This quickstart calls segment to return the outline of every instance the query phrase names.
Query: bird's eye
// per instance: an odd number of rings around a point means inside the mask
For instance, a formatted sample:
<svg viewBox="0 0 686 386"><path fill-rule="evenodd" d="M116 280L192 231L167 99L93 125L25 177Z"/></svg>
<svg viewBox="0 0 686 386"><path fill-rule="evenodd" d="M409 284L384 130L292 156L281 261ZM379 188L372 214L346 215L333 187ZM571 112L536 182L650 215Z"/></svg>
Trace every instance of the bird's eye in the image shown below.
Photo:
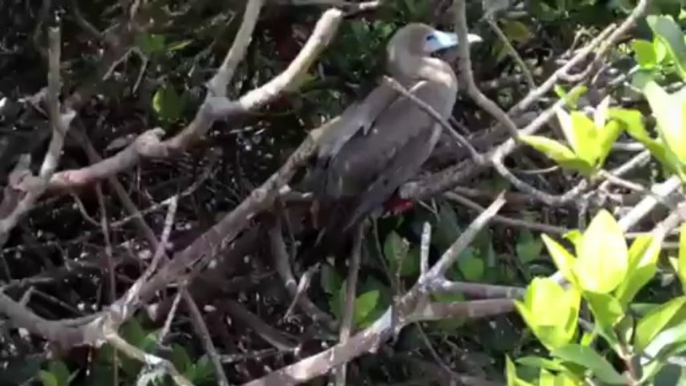
<svg viewBox="0 0 686 386"><path fill-rule="evenodd" d="M425 40L428 41L432 40L436 37L434 35L430 34L426 36Z"/></svg>

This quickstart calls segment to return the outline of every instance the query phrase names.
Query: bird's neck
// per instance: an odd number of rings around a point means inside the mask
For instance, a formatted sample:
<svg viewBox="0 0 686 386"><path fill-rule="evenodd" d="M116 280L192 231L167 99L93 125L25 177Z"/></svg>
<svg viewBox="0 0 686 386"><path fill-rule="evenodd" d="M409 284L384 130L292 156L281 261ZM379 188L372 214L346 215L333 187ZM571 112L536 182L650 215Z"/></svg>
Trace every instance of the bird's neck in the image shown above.
<svg viewBox="0 0 686 386"><path fill-rule="evenodd" d="M427 57L413 56L400 61L398 66L392 69L391 75L399 79L402 83L423 80L443 84L450 88L456 88L457 80L452 68L445 62L437 58L431 57Z"/></svg>

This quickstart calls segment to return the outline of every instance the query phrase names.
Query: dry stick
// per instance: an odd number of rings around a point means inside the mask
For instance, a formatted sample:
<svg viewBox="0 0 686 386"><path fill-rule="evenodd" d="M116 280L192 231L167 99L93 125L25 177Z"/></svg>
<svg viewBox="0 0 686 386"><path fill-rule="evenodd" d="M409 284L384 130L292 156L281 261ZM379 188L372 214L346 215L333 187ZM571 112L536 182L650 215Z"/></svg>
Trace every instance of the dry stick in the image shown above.
<svg viewBox="0 0 686 386"><path fill-rule="evenodd" d="M116 349L120 350L129 356L138 360L154 368L161 368L166 371L177 385L184 386L192 386L194 385L181 374L178 371L172 363L166 359L149 354L132 345L122 338L111 327L105 326L104 338Z"/></svg>
<svg viewBox="0 0 686 386"><path fill-rule="evenodd" d="M525 80L531 90L535 89L536 85L532 74L530 70L525 62L514 47L512 45L497 23L494 19L492 14L488 14L485 18L487 22L499 38L504 45L510 55L516 61L519 66L521 70Z"/></svg>
<svg viewBox="0 0 686 386"><path fill-rule="evenodd" d="M190 312L193 324L197 334L199 335L207 353L214 367L216 375L218 379L218 384L222 386L228 386L229 382L224 370L218 353L214 345L209 331L203 319L203 317L196 303L188 292L184 290L182 294L187 307Z"/></svg>
<svg viewBox="0 0 686 386"><path fill-rule="evenodd" d="M351 258L349 262L349 271L347 279L346 297L344 306L339 338L340 344L345 344L348 340L350 336L353 324L354 308L359 269L360 267L362 243L364 232L364 225L358 225L355 233ZM346 364L343 364L333 371L336 373L336 384L342 386L346 386L346 378L347 368Z"/></svg>
<svg viewBox="0 0 686 386"><path fill-rule="evenodd" d="M308 70L317 58L319 54L331 41L343 16L341 10L331 9L324 13L315 26L313 33L295 59L291 62L286 70L262 86L249 92L234 102L224 97L218 97L208 93L192 122L178 134L164 141L160 140L165 130L156 128L146 131L137 138L126 148L113 156L83 168L65 171L56 174L50 181L50 189L63 189L88 184L131 168L145 158L164 158L187 148L204 135L216 120L235 118L261 107L278 97L284 91L294 86L300 75ZM228 71L225 67L220 67L218 74ZM210 81L211 84L223 83L223 80ZM235 41L234 45L241 45L246 43ZM218 79L224 79L225 75L220 75Z"/></svg>
<svg viewBox="0 0 686 386"><path fill-rule="evenodd" d="M113 304L108 312L90 316L84 320L59 322L48 321L19 305L10 297L0 293L0 313L12 318L14 323L65 347L70 347L76 344L93 344L101 341L103 326L128 319L140 305L141 300L148 298L171 282L177 280L186 269L201 261L205 262L230 243L241 230L245 229L251 217L270 206L278 191L314 151L316 141L313 134L307 138L301 146L277 172L233 211L217 224L203 237L199 238L149 280L145 282L137 281L126 295ZM286 71L262 87L247 94L237 102L222 106L233 112L240 112L247 108L255 108L277 96L284 89L292 84L299 74L306 70L314 61L315 57L332 38L342 18L342 11L331 9L322 15L306 45ZM80 98L76 97L72 103L78 104ZM100 177L111 175L106 173Z"/></svg>
<svg viewBox="0 0 686 386"><path fill-rule="evenodd" d="M502 215L495 215L492 220L493 222L515 227L520 227L534 230L554 234L559 234L561 235L567 233L570 229L540 223L517 219L510 218ZM443 195L449 199L476 211L480 212L486 209L468 198L452 192L447 192Z"/></svg>
<svg viewBox="0 0 686 386"><path fill-rule="evenodd" d="M510 118L501 108L482 93L476 84L473 76L470 52L470 48L468 44L459 44L458 49L459 76L461 83L465 84L467 93L481 108L485 110L505 126L511 137L516 140L519 136L519 131L515 123ZM466 20L466 11L465 0L455 0L454 3L456 21L455 29L459 42L468 42L468 28Z"/></svg>
<svg viewBox="0 0 686 386"><path fill-rule="evenodd" d="M429 262L429 255L431 235L431 225L429 222L425 222L423 226L422 236L421 241L420 268L420 272L422 275L428 272Z"/></svg>
<svg viewBox="0 0 686 386"><path fill-rule="evenodd" d="M251 0L247 3L241 25L234 39L234 42L223 62L220 68L212 79L208 83L207 87L212 94L217 97L225 97L228 85L232 78L238 65L242 60L252 39L253 32L264 0Z"/></svg>
<svg viewBox="0 0 686 386"><path fill-rule="evenodd" d="M501 313L512 301L508 299L503 299L469 302L449 303L442 307L432 304L421 307L420 301L428 295L427 289L431 283L442 280L441 276L449 266L487 223L490 218L497 213L504 203L502 195L490 205L488 209L479 215L466 230L441 257L438 264L421 276L416 284L399 301L397 305L388 308L385 313L368 328L352 336L348 342L338 344L324 351L281 369L275 371L261 378L248 382L244 386L294 385L325 374L334 368L349 361L362 354L376 350L380 344L391 336L397 328L401 328L408 323L418 322L424 318L433 319L440 315L461 316L469 315L476 317L492 315L496 312ZM397 311L398 325L394 324L394 315Z"/></svg>
<svg viewBox="0 0 686 386"><path fill-rule="evenodd" d="M49 40L48 58L49 64L47 97L50 122L52 130L52 136L38 176L34 178L27 167L25 171L27 174L21 183L26 183L31 187L25 195L14 207L8 215L0 220L0 249L6 243L9 233L24 216L29 211L33 208L37 200L44 192L48 182L54 174L58 164L64 143L64 138L75 114L72 110L65 114L61 114L59 97L60 89L60 69L61 39L60 28L49 28L48 36ZM15 185L10 188L15 189Z"/></svg>
<svg viewBox="0 0 686 386"><path fill-rule="evenodd" d="M309 298L306 294L306 288L314 268L310 268L303 276L300 283L297 283L289 263L289 257L286 251L286 246L282 234L282 223L281 216L277 216L275 223L268 231L270 242L271 251L275 260L274 264L277 272L281 278L287 291L292 298L292 304L284 315L289 316L291 308L297 304L301 307L303 311L309 315L316 321L324 323L330 330L335 330L337 326L334 320L326 313L320 310Z"/></svg>

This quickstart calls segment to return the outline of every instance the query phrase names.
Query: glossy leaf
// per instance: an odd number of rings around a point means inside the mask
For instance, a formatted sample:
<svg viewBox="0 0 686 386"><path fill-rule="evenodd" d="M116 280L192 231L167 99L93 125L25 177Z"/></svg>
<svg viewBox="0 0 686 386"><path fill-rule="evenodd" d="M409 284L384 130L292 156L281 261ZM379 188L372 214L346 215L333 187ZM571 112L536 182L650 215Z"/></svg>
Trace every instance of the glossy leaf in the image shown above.
<svg viewBox="0 0 686 386"><path fill-rule="evenodd" d="M647 23L653 31L656 37L664 44L668 54L673 60L682 78L686 80L686 45L684 42L682 30L672 17L668 16L649 15L646 18Z"/></svg>
<svg viewBox="0 0 686 386"><path fill-rule="evenodd" d="M625 278L628 268L628 250L622 229L611 214L605 210L601 210L592 220L582 239L575 267L575 271L581 287L585 290L598 293L607 293L614 290Z"/></svg>
<svg viewBox="0 0 686 386"><path fill-rule="evenodd" d="M485 270L485 263L483 259L479 257L476 253L477 250L474 248L468 249L465 250L465 252L469 251L472 252L465 255L461 255L457 262L457 266L464 278L468 281L478 281L483 278Z"/></svg>
<svg viewBox="0 0 686 386"><path fill-rule="evenodd" d="M335 294L337 290L341 288L343 280L337 272L328 264L323 264L320 279L320 283L323 289L327 294L331 295Z"/></svg>
<svg viewBox="0 0 686 386"><path fill-rule="evenodd" d="M590 370L597 378L606 383L610 384L625 385L627 380L619 374L607 360L590 347L571 344L551 351L551 355L559 358L582 366Z"/></svg>
<svg viewBox="0 0 686 386"><path fill-rule="evenodd" d="M409 243L394 231L389 233L384 242L383 251L384 249L384 255L392 272L395 273L400 267L403 261L407 259L407 255L409 250Z"/></svg>
<svg viewBox="0 0 686 386"><path fill-rule="evenodd" d="M655 52L655 48L652 42L644 40L636 39L632 44L632 50L634 51L636 60L641 67L649 69L655 67L658 63L657 53Z"/></svg>
<svg viewBox="0 0 686 386"><path fill-rule="evenodd" d="M651 235L643 235L636 238L629 249L629 261L626 279L621 283L615 294L622 304L626 305L630 303L641 288L651 280L655 274L657 266L661 245L660 240L654 240Z"/></svg>
<svg viewBox="0 0 686 386"><path fill-rule="evenodd" d="M506 371L507 386L535 386L523 380L522 380L517 377L516 367L514 363L509 356L506 356L506 368L505 373Z"/></svg>
<svg viewBox="0 0 686 386"><path fill-rule="evenodd" d="M620 109L609 109L609 116L621 124L624 130L631 136L643 144L660 163L668 167L672 168L666 156L666 150L663 144L651 137L645 128L642 115L638 110Z"/></svg>
<svg viewBox="0 0 686 386"><path fill-rule="evenodd" d="M379 291L370 291L361 295L355 299L354 306L354 320L356 326L363 322L366 317L374 310L377 305L379 298Z"/></svg>
<svg viewBox="0 0 686 386"><path fill-rule="evenodd" d="M663 329L669 325L676 315L683 311L686 307L686 297L679 297L661 305L642 318L638 323L636 329L636 333L635 346L637 351L640 352L647 347L650 343Z"/></svg>
<svg viewBox="0 0 686 386"><path fill-rule="evenodd" d="M568 114L563 110L559 110L558 115L563 131L575 154L580 158L590 165L595 165L599 155L599 146L596 128L594 122L582 112L574 111Z"/></svg>
<svg viewBox="0 0 686 386"><path fill-rule="evenodd" d="M41 370L39 372L39 377L41 380L43 386L60 386L57 379L55 375L47 371Z"/></svg>
<svg viewBox="0 0 686 386"><path fill-rule="evenodd" d="M683 288L686 288L686 223L682 223L680 227L679 246L679 251L677 269L677 273Z"/></svg>
<svg viewBox="0 0 686 386"><path fill-rule="evenodd" d="M576 155L571 149L557 141L541 136L521 135L520 137L521 141L539 151L563 167L584 173L589 173L592 169L591 165Z"/></svg>
<svg viewBox="0 0 686 386"><path fill-rule="evenodd" d="M673 153L680 164L686 164L686 121L685 117L686 111L686 101L681 94L669 94L661 87L653 81L648 81L643 90L643 91L651 107L653 114L657 121L657 128L667 147ZM669 162L669 154L667 156Z"/></svg>
<svg viewBox="0 0 686 386"><path fill-rule="evenodd" d="M578 282L574 268L576 260L564 247L548 236L544 234L542 238L547 250L554 262L556 266L567 280L578 287Z"/></svg>
<svg viewBox="0 0 686 386"><path fill-rule="evenodd" d="M515 300L515 306L524 320L543 345L551 349L568 344L573 338L576 332L580 298L578 292L574 290L565 290L557 283L551 279L536 277L528 287L523 302Z"/></svg>
<svg viewBox="0 0 686 386"><path fill-rule="evenodd" d="M618 300L609 294L603 294L588 292L584 292L583 296L587 301L596 321L598 331L611 346L615 347L619 342L614 326L624 315L624 311Z"/></svg>
<svg viewBox="0 0 686 386"><path fill-rule="evenodd" d="M175 89L170 85L159 87L153 97L152 106L154 110L162 120L173 122L181 117L185 102L183 98L179 96Z"/></svg>

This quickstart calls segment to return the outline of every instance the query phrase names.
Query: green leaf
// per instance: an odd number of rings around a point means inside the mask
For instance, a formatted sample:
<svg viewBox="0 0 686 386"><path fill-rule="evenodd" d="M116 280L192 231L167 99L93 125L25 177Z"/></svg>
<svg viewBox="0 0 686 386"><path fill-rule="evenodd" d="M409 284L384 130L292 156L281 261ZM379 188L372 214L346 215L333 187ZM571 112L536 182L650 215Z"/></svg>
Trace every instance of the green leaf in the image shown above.
<svg viewBox="0 0 686 386"><path fill-rule="evenodd" d="M619 122L627 133L645 146L656 159L663 165L671 169L673 169L666 155L666 149L661 143L650 136L644 126L642 114L638 110L618 109L610 109L609 114L610 118Z"/></svg>
<svg viewBox="0 0 686 386"><path fill-rule="evenodd" d="M171 361L180 372L185 373L192 365L192 361L185 348L178 344L172 344L172 356Z"/></svg>
<svg viewBox="0 0 686 386"><path fill-rule="evenodd" d="M572 89L568 94L561 85L555 85L554 90L560 99L565 101L565 104L572 109L576 109L578 106L578 100L587 90L587 86L577 86Z"/></svg>
<svg viewBox="0 0 686 386"><path fill-rule="evenodd" d="M321 272L320 279L320 283L323 289L327 294L331 295L335 294L337 290L342 286L343 280L333 268L328 264L324 264Z"/></svg>
<svg viewBox="0 0 686 386"><path fill-rule="evenodd" d="M142 348L145 341L146 334L139 322L136 318L132 318L122 324L121 329L122 331L121 336L129 343L137 348Z"/></svg>
<svg viewBox="0 0 686 386"><path fill-rule="evenodd" d="M534 237L531 231L527 229L523 229L518 235L515 248L517 256L522 263L526 264L539 257L543 248L543 242L539 239Z"/></svg>
<svg viewBox="0 0 686 386"><path fill-rule="evenodd" d="M686 164L686 105L683 92L681 93L668 94L663 88L653 81L646 82L643 91L650 105L657 122L657 128L666 146L674 155L681 165Z"/></svg>
<svg viewBox="0 0 686 386"><path fill-rule="evenodd" d="M629 263L627 271L627 276L617 289L616 295L622 304L627 305L631 302L640 289L652 279L656 271L661 244L661 240L656 240L650 235L643 235L636 238L629 249Z"/></svg>
<svg viewBox="0 0 686 386"><path fill-rule="evenodd" d="M185 101L176 91L172 85L166 85L159 88L153 96L152 106L154 110L163 121L173 122L180 118L184 109Z"/></svg>
<svg viewBox="0 0 686 386"><path fill-rule="evenodd" d="M648 69L655 67L658 63L657 53L656 52L653 43L645 40L636 39L632 44L632 50L634 51L636 60L641 67Z"/></svg>
<svg viewBox="0 0 686 386"><path fill-rule="evenodd" d="M69 384L70 373L66 365L61 361L51 361L48 367L50 373L55 376L58 386L68 386Z"/></svg>
<svg viewBox="0 0 686 386"><path fill-rule="evenodd" d="M683 33L679 26L671 16L664 16L650 15L646 17L647 23L653 31L656 38L662 42L667 50L668 55L673 59L675 64L682 79L686 80L686 44L684 44Z"/></svg>
<svg viewBox="0 0 686 386"><path fill-rule="evenodd" d="M400 273L401 277L410 277L418 275L420 271L421 250L419 246L413 245L407 254L405 259L401 262Z"/></svg>
<svg viewBox="0 0 686 386"><path fill-rule="evenodd" d="M673 351L680 351L684 349L683 345L686 341L686 323L677 323L677 324L661 332L654 338L650 342L643 352L650 357L665 357L675 353Z"/></svg>
<svg viewBox="0 0 686 386"><path fill-rule="evenodd" d="M136 44L141 50L144 54L148 55L152 55L158 53L164 52L165 48L165 38L163 35L155 34L147 34L143 35L138 35L136 38Z"/></svg>
<svg viewBox="0 0 686 386"><path fill-rule="evenodd" d="M612 215L607 210L601 210L592 220L582 239L575 267L575 272L581 287L585 290L598 293L608 293L614 290L625 278L628 268L628 249L621 228Z"/></svg>
<svg viewBox="0 0 686 386"><path fill-rule="evenodd" d="M214 369L212 364L207 354L205 354L198 360L194 366L195 368L194 377L190 381L196 384L211 381L214 377Z"/></svg>
<svg viewBox="0 0 686 386"><path fill-rule="evenodd" d="M599 155L599 146L596 128L594 122L582 112L574 111L568 115L564 110L560 109L557 114L564 134L572 149L576 155L590 165L595 166Z"/></svg>
<svg viewBox="0 0 686 386"><path fill-rule="evenodd" d="M605 383L622 385L626 384L626 379L619 374L605 358L600 355L593 349L589 347L571 344L560 348L552 350L551 355L569 362L575 363L584 367L592 371L595 376Z"/></svg>
<svg viewBox="0 0 686 386"><path fill-rule="evenodd" d="M658 334L674 320L674 317L684 310L686 305L686 297L679 297L661 305L649 313L640 320L636 327L636 332L635 347L638 352L642 352Z"/></svg>
<svg viewBox="0 0 686 386"><path fill-rule="evenodd" d="M578 157L572 150L559 142L542 136L521 135L520 140L542 153L559 164L559 165L568 169L581 172L588 175L592 170L592 166L582 159Z"/></svg>
<svg viewBox="0 0 686 386"><path fill-rule="evenodd" d="M466 281L478 281L483 278L485 270L485 263L483 259L476 255L476 248L468 247L463 252L457 260L457 266Z"/></svg>
<svg viewBox="0 0 686 386"><path fill-rule="evenodd" d="M506 358L506 368L505 373L506 371L507 386L534 386L534 385L523 380L518 378L517 375L516 367L514 363L508 355Z"/></svg>
<svg viewBox="0 0 686 386"><path fill-rule="evenodd" d="M551 349L568 344L573 338L576 333L580 300L579 293L573 289L564 290L557 282L549 278L535 277L528 287L523 302L515 300L515 306L524 320L543 345Z"/></svg>
<svg viewBox="0 0 686 386"><path fill-rule="evenodd" d="M524 43L528 41L533 37L532 33L526 25L521 22L514 20L506 20L503 25L503 33L507 36L509 40L519 43Z"/></svg>
<svg viewBox="0 0 686 386"><path fill-rule="evenodd" d="M409 243L394 231L393 231L386 237L383 248L385 257L389 264L390 268L393 272L397 271L401 263L406 259L409 248Z"/></svg>
<svg viewBox="0 0 686 386"><path fill-rule="evenodd" d="M543 234L542 239L547 249L557 268L570 283L578 287L579 286L574 267L576 263L576 259L561 245L547 235Z"/></svg>
<svg viewBox="0 0 686 386"><path fill-rule="evenodd" d="M602 294L584 291L583 296L588 302L590 308L595 318L598 331L611 346L615 347L620 342L614 327L621 319L625 314L622 306L616 298L608 294Z"/></svg>
<svg viewBox="0 0 686 386"><path fill-rule="evenodd" d="M526 366L539 368L548 370L553 371L562 371L566 369L562 364L557 361L549 359L536 356L526 356L524 357L517 358L516 363Z"/></svg>
<svg viewBox="0 0 686 386"><path fill-rule="evenodd" d="M170 51L175 51L180 50L186 47L192 43L192 40L180 40L182 41L174 42L167 46L167 50Z"/></svg>
<svg viewBox="0 0 686 386"><path fill-rule="evenodd" d="M615 121L610 121L605 125L601 127L598 131L598 141L599 149L597 163L599 167L603 165L612 148L612 146L620 135L621 135L623 126L619 122Z"/></svg>
<svg viewBox="0 0 686 386"><path fill-rule="evenodd" d="M356 326L363 322L366 317L374 310L377 305L379 298L379 291L375 290L374 291L370 291L363 294L356 299L355 298L354 320Z"/></svg>
<svg viewBox="0 0 686 386"><path fill-rule="evenodd" d="M677 274L679 278L682 285L682 288L686 288L686 223L682 223L680 227L679 246L679 251L677 269Z"/></svg>
<svg viewBox="0 0 686 386"><path fill-rule="evenodd" d="M41 380L43 386L60 386L56 377L56 376L49 372L48 371L40 370L39 372L39 376Z"/></svg>

